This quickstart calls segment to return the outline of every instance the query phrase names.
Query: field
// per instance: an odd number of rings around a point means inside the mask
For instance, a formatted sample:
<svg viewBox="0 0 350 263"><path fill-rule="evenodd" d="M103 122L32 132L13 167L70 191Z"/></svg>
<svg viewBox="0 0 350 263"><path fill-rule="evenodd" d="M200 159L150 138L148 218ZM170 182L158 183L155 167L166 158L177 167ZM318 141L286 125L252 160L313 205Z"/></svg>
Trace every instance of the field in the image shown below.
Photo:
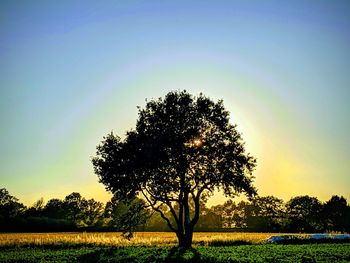
<svg viewBox="0 0 350 263"><path fill-rule="evenodd" d="M0 262L121 262L242 262L350 262L350 244L314 244L280 245L268 244L264 242L272 233L232 233L210 232L194 233L194 246L192 250L183 251L176 248L176 239L174 234L169 232L141 232L135 234L135 238L129 241L121 237L119 233L26 233L0 234Z"/></svg>
<svg viewBox="0 0 350 263"><path fill-rule="evenodd" d="M122 237L121 233L115 232L84 232L82 233L18 233L0 234L0 246L29 245L41 246L44 245L51 245L55 246L60 245L69 245L120 246L175 246L177 243L176 235L171 232L141 232L135 233L134 237L130 241ZM244 241L245 242L254 244L262 242L273 234L271 233L242 233L208 232L199 232L194 234L193 244L195 245L199 244L209 246L214 245L218 243L227 244Z"/></svg>

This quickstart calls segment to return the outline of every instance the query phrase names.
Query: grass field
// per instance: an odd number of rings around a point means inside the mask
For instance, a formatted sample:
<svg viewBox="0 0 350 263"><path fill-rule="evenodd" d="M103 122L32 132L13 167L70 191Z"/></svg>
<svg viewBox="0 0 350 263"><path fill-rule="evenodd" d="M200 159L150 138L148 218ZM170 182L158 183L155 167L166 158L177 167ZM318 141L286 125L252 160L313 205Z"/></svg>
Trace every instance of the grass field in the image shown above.
<svg viewBox="0 0 350 263"><path fill-rule="evenodd" d="M136 232L133 238L129 241L121 236L121 233L115 232L84 232L82 233L6 233L0 234L0 246L14 246L33 245L37 246L46 245L79 245L116 246L175 246L177 243L176 235L171 232ZM245 241L243 242L255 244L262 242L273 234L271 233L237 233L229 232L198 232L194 234L193 244L195 245L199 244L209 246L219 244L225 244L229 245L233 243Z"/></svg>
<svg viewBox="0 0 350 263"><path fill-rule="evenodd" d="M30 233L0 234L0 262L129 262L211 262L215 263L222 262L328 262L350 262L350 244L311 244L285 245L265 244L264 240L273 234L269 233L195 233L194 240L194 248L186 251L176 248L176 239L173 233L158 232L136 233L134 240L128 241L120 237L120 233Z"/></svg>

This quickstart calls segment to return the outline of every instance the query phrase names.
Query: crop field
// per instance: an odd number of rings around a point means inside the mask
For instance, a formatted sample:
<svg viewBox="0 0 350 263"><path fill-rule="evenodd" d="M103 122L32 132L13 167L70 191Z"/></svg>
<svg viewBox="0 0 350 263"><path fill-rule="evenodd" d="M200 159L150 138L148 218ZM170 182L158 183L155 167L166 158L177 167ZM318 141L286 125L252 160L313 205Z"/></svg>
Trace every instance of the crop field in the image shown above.
<svg viewBox="0 0 350 263"><path fill-rule="evenodd" d="M273 234L269 233L237 233L207 232L195 233L193 249L184 251L176 247L176 236L170 232L141 232L136 234L130 242L119 235L121 233L26 233L0 234L0 262L129 262L211 262L215 263L220 262L316 262L350 262L350 243L324 244L302 244L286 245L266 244L265 240Z"/></svg>

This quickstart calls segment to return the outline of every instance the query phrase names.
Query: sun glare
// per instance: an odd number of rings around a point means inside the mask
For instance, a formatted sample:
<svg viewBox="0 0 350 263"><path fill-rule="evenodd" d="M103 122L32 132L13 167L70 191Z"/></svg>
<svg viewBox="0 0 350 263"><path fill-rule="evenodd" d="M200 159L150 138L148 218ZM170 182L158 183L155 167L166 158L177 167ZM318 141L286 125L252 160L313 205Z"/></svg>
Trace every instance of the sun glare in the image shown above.
<svg viewBox="0 0 350 263"><path fill-rule="evenodd" d="M198 147L202 145L202 143L201 139L195 139L193 142L193 146Z"/></svg>
<svg viewBox="0 0 350 263"><path fill-rule="evenodd" d="M196 138L186 143L185 144L186 147L200 147L203 143L202 139L198 138Z"/></svg>

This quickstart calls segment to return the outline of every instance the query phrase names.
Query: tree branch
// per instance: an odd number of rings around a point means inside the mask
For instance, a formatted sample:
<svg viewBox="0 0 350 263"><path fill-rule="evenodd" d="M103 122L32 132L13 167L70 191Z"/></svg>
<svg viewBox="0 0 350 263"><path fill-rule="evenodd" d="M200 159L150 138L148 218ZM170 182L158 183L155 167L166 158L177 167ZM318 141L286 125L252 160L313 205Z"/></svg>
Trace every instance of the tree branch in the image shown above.
<svg viewBox="0 0 350 263"><path fill-rule="evenodd" d="M170 211L172 214L177 224L179 223L178 218L174 209L171 204L172 201L180 202L179 201L178 199L167 198L169 197L166 195L165 194L166 198L163 198L159 200L158 201L163 203L167 205L169 207ZM157 200L157 196L156 198L145 186L145 191L147 191L147 192L153 199ZM156 200L155 204L157 202Z"/></svg>
<svg viewBox="0 0 350 263"><path fill-rule="evenodd" d="M179 224L179 219L177 215L176 216L176 212L172 206L170 202L164 202L169 208L171 213L173 216L177 224Z"/></svg>
<svg viewBox="0 0 350 263"><path fill-rule="evenodd" d="M162 218L166 221L168 226L172 231L176 232L177 230L171 223L169 219L170 218L167 218L163 212L163 211L160 210L160 207L164 204L160 204L158 207L155 206L156 202L152 203L150 199L148 197L144 192L142 189L141 192L147 201L154 211L158 212Z"/></svg>

